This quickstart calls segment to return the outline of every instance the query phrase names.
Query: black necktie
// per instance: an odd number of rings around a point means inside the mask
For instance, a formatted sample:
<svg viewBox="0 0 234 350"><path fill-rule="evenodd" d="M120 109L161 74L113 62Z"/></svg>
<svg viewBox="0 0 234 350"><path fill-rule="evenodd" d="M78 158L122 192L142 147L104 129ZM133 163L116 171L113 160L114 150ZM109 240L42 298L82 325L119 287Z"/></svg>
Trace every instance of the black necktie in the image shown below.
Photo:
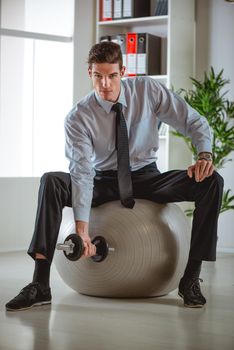
<svg viewBox="0 0 234 350"><path fill-rule="evenodd" d="M135 202L133 198L133 193L131 175L129 157L129 149L127 128L124 116L122 112L122 105L119 103L117 103L112 106L112 110L116 112L116 137L117 159L117 166L118 182L120 198L121 202L125 207L129 208L133 208Z"/></svg>

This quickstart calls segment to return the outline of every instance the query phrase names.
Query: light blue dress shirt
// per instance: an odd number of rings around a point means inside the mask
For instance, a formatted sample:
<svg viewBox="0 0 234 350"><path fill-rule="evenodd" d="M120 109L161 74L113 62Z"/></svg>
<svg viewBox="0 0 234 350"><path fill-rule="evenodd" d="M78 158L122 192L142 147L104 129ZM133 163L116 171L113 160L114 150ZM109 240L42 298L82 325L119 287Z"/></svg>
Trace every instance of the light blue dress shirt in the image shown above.
<svg viewBox="0 0 234 350"><path fill-rule="evenodd" d="M121 89L118 101L123 105L123 112L128 128L130 164L132 172L155 161L159 143L158 126L159 120L171 126L182 134L190 137L198 153L203 151L212 152L211 145L211 135L207 120L191 107L180 97L155 80L149 77L138 77L121 80ZM93 179L96 170L117 170L117 153L115 147L115 122L116 114L111 110L113 103L100 98L96 92L92 91L75 106L68 115L65 120L66 148L66 155L70 162L69 168L72 182L72 203L75 220L89 221L89 217L93 190Z"/></svg>

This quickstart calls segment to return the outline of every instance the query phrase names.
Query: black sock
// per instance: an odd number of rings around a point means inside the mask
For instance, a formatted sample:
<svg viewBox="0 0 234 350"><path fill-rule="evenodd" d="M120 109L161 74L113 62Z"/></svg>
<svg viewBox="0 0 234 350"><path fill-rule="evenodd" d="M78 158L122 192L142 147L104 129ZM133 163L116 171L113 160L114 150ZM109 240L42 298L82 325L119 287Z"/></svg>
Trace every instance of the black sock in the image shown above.
<svg viewBox="0 0 234 350"><path fill-rule="evenodd" d="M36 259L35 262L35 268L33 278L33 282L39 282L43 289L49 288L50 270L50 268L51 264L45 259Z"/></svg>
<svg viewBox="0 0 234 350"><path fill-rule="evenodd" d="M191 278L199 278L200 273L201 269L202 261L198 260L189 259L186 267L184 273L183 280L187 280Z"/></svg>

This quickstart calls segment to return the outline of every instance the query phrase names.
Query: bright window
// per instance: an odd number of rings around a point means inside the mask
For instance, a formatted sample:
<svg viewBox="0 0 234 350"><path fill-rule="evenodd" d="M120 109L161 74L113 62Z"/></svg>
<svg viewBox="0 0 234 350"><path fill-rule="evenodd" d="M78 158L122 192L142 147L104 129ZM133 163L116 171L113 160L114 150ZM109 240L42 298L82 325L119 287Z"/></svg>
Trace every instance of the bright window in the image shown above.
<svg viewBox="0 0 234 350"><path fill-rule="evenodd" d="M1 88L0 103L0 176L8 177L15 176L41 176L44 172L57 170L68 171L67 162L64 155L64 131L63 122L66 115L72 107L73 85L73 46L72 37L74 10L74 0L45 1L27 0L2 0L0 49L1 53L1 65L0 78Z"/></svg>
<svg viewBox="0 0 234 350"><path fill-rule="evenodd" d="M1 0L1 25L3 28L23 31L34 32L57 35L69 37L73 35L74 2L74 0Z"/></svg>

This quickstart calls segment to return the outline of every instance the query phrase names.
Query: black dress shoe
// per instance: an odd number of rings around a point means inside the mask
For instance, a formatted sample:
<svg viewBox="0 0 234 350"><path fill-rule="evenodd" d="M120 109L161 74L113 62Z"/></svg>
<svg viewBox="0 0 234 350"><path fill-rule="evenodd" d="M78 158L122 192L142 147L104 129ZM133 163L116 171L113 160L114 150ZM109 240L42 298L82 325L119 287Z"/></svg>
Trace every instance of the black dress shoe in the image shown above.
<svg viewBox="0 0 234 350"><path fill-rule="evenodd" d="M51 304L51 293L50 288L44 289L41 286L38 282L34 282L29 284L21 290L19 294L14 298L6 304L6 310L9 311L16 311L25 310L31 308L35 306L39 306L47 304Z"/></svg>
<svg viewBox="0 0 234 350"><path fill-rule="evenodd" d="M202 294L200 288L200 281L203 282L203 280L199 278L193 278L185 280L182 278L180 281L178 289L178 295L182 297L184 301L184 305L185 307L196 308L202 308L206 304L206 300L204 296Z"/></svg>

